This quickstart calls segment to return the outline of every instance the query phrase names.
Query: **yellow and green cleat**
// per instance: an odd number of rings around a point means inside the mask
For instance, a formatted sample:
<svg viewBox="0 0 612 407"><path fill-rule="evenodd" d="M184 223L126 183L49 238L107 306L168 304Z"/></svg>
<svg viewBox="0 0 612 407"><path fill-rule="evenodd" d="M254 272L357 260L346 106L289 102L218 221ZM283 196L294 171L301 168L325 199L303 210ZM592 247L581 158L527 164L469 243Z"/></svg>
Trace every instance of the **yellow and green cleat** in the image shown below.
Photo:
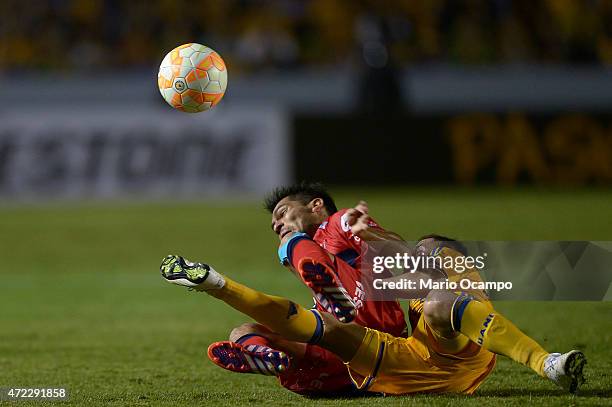
<svg viewBox="0 0 612 407"><path fill-rule="evenodd" d="M168 255L162 261L160 268L161 274L168 282L186 287L204 290L211 288L222 288L225 282L222 276L208 265L203 263L197 263L191 262L180 256L174 255Z"/></svg>

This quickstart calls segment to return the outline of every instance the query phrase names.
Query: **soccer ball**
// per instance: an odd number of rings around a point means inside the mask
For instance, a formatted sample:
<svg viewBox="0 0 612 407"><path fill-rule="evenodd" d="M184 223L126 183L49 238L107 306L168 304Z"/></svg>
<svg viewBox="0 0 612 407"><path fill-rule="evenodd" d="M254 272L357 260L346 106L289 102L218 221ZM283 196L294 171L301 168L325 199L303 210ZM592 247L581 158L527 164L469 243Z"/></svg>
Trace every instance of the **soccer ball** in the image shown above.
<svg viewBox="0 0 612 407"><path fill-rule="evenodd" d="M203 45L195 43L189 43L177 47L168 53L161 63L158 75L158 86L162 96L170 106L185 112L196 113L210 109L218 103L224 95L227 85L227 71L224 61L215 51Z"/></svg>

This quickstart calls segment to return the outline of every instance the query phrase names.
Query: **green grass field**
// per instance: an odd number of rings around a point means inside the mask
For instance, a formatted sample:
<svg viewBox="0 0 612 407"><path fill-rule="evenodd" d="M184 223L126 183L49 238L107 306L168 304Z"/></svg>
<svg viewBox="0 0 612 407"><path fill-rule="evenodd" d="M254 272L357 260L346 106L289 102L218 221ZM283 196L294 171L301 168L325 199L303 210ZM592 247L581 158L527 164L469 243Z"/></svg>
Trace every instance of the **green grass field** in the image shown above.
<svg viewBox="0 0 612 407"><path fill-rule="evenodd" d="M269 217L258 202L242 203L217 202L204 204L98 204L35 206L4 205L0 210L0 387L67 387L71 394L70 403L76 405L343 405L594 405L612 405L612 302L576 303L498 303L498 308L550 350L584 349L589 359L586 384L582 396L570 397L525 368L501 357L495 370L475 396L430 395L342 400L309 400L282 389L272 378L233 374L215 367L204 355L210 342L225 339L232 327L248 319L214 299L166 284L158 274L160 258L169 253L180 253L190 258L207 260L222 272L265 292L287 296L309 306L311 302L307 291L276 260L276 239L269 229ZM377 221L411 239L433 231L464 239L519 240L612 240L612 191L457 190L336 190L339 206L349 206L361 198L366 198Z"/></svg>

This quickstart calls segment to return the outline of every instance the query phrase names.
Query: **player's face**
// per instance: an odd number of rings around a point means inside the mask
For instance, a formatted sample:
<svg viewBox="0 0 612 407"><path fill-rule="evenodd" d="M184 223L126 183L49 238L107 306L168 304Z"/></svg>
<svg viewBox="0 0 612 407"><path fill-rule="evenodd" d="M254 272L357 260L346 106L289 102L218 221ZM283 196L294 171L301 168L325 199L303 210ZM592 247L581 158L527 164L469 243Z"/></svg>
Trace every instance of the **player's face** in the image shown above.
<svg viewBox="0 0 612 407"><path fill-rule="evenodd" d="M294 200L287 197L279 201L272 213L272 222L271 226L273 230L279 237L281 241L295 232L305 232L312 236L316 230L321 221L321 209L319 200L314 200L307 204Z"/></svg>

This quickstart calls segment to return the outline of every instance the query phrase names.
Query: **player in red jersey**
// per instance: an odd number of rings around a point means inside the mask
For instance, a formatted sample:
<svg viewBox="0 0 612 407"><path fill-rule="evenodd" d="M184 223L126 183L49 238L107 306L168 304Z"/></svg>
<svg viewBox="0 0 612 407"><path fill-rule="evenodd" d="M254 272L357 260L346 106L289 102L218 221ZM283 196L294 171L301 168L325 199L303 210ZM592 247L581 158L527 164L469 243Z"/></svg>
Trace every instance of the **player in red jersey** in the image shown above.
<svg viewBox="0 0 612 407"><path fill-rule="evenodd" d="M403 311L397 301L373 301L367 298L362 281L368 276L362 276L360 270L362 254L369 249L365 240L387 241L397 253L398 245L404 245L400 236L378 226L368 215L367 205L362 201L356 208L338 210L332 198L319 184L303 184L275 189L266 199L265 206L272 214L272 229L280 238L292 233L303 233L309 236L325 250L340 259L334 281L319 280L316 274L296 274L313 292L316 309L329 312L342 322L354 321L360 325L385 332L402 338L408 334ZM302 394L318 395L335 393L346 394L353 393L355 389L343 363L337 356L319 346L287 341L261 325L248 322L233 330L228 341L213 343L209 348L208 354L211 360L221 367L235 372L254 373L277 376L281 384L289 390ZM283 263L285 254L279 252L279 257Z"/></svg>

